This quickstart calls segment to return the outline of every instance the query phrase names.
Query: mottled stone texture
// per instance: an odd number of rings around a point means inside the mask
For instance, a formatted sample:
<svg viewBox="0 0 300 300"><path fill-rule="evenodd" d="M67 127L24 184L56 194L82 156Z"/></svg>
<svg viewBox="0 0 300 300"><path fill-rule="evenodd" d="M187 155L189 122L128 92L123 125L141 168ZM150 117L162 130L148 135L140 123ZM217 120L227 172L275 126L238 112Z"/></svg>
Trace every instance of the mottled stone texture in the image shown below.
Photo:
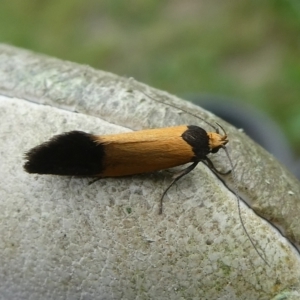
<svg viewBox="0 0 300 300"><path fill-rule="evenodd" d="M300 183L272 157L241 132L211 114L168 94L151 88L132 79L123 78L88 67L43 56L5 45L0 45L0 235L0 299L254 299L299 299L300 262L299 255L289 241L297 246L300 241ZM151 128L184 124L197 125L211 131L207 124L175 108L156 102L141 91L158 100L179 106L198 115L208 121L222 123L229 135L229 151L235 166L235 173L240 195L251 204L252 209L242 204L242 216L250 235L271 266L266 265L256 253L241 226L237 211L236 198L229 189L231 185L231 174L223 178L227 185L202 164L170 190L165 198L163 215L158 214L160 196L172 178L172 174L166 171L117 179L103 179L88 186L90 179L28 174L23 171L24 152L56 134L71 130L81 130L97 134L114 133ZM225 154L221 150L210 157L218 168L224 171L230 169ZM273 222L285 234L285 238L261 217Z"/></svg>

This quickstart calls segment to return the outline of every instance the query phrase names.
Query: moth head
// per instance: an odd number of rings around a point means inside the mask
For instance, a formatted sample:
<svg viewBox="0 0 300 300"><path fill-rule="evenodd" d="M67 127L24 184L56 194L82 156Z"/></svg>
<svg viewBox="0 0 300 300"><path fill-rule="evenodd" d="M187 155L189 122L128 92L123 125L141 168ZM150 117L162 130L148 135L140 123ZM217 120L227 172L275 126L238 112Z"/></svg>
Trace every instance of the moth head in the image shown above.
<svg viewBox="0 0 300 300"><path fill-rule="evenodd" d="M222 129L223 133L223 135L219 133L219 128L216 128L216 132L208 132L209 142L210 151L213 153L214 153L218 152L220 148L224 148L225 146L228 142L228 137L224 129L221 125L217 123L218 126Z"/></svg>

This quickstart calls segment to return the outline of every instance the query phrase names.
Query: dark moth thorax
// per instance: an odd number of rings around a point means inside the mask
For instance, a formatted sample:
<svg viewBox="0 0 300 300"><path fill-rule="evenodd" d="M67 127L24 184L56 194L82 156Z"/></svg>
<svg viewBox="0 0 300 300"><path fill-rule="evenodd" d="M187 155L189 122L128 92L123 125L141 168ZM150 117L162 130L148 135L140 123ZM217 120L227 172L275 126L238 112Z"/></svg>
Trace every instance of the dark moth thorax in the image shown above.
<svg viewBox="0 0 300 300"><path fill-rule="evenodd" d="M189 128L182 134L182 138L191 146L195 155L195 160L201 160L206 158L206 157L210 152L209 142L209 138L206 131L200 127L194 125L190 125L186 127Z"/></svg>

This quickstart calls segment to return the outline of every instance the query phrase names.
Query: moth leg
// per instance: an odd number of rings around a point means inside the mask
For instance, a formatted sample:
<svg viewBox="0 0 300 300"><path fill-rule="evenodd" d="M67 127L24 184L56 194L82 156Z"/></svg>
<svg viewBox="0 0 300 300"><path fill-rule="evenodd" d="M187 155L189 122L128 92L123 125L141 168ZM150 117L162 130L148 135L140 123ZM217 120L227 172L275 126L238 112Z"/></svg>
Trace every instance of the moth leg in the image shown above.
<svg viewBox="0 0 300 300"><path fill-rule="evenodd" d="M186 175L190 172L196 167L199 162L198 160L197 162L195 162L186 168L174 175L175 176L170 184L165 190L162 195L160 201L159 214L162 214L163 204L163 199L167 192L175 182L176 182L181 178Z"/></svg>
<svg viewBox="0 0 300 300"><path fill-rule="evenodd" d="M230 170L226 172L221 172L216 169L213 164L211 160L207 157L206 156L204 160L201 161L205 164L212 170L218 174L223 175L229 175L227 174L231 173L232 170Z"/></svg>
<svg viewBox="0 0 300 300"><path fill-rule="evenodd" d="M90 185L103 178L101 177L97 177L95 178L88 183L88 185Z"/></svg>

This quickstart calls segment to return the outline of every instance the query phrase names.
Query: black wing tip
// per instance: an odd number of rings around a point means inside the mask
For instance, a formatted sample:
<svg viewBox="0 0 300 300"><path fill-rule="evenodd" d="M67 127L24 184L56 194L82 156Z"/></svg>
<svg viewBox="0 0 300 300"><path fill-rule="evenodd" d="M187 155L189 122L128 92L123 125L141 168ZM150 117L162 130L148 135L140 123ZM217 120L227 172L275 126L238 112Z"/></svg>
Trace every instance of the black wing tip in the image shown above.
<svg viewBox="0 0 300 300"><path fill-rule="evenodd" d="M71 131L55 136L48 141L29 150L25 155L25 159L27 160L24 165L24 170L29 173L80 176L94 176L102 172L104 157L104 146L96 143L94 135L79 131Z"/></svg>

